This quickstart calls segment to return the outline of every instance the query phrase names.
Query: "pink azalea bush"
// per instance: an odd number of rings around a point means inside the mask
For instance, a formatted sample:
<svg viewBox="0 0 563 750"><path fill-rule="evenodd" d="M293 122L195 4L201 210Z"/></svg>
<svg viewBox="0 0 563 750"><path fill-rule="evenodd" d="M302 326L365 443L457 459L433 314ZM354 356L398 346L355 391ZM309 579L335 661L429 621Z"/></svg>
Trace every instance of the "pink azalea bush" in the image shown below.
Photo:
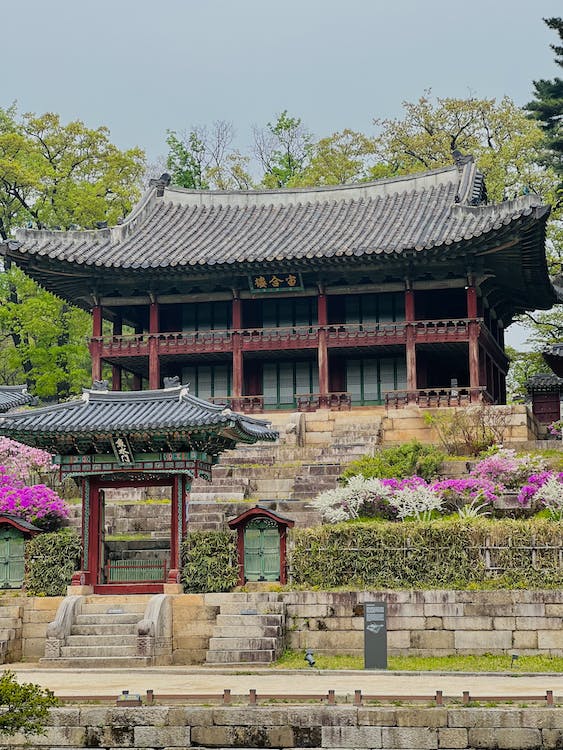
<svg viewBox="0 0 563 750"><path fill-rule="evenodd" d="M34 448L18 442L6 437L0 437L0 465L13 477L22 482L27 482L31 479L37 476L41 476L54 472L56 468L52 461L51 454L38 448Z"/></svg>
<svg viewBox="0 0 563 750"><path fill-rule="evenodd" d="M522 487L517 498L523 506L528 506L534 501L539 501L547 505L546 500L546 485L549 485L549 502L552 504L557 501L556 494L560 495L560 504L563 508L563 473L560 472L544 471L529 476L526 482Z"/></svg>
<svg viewBox="0 0 563 750"><path fill-rule="evenodd" d="M518 457L515 450L501 448L495 454L488 456L477 463L470 472L471 477L490 482L497 486L500 492L516 489L522 485L530 474L543 471L547 468L546 462L540 457L527 454Z"/></svg>
<svg viewBox="0 0 563 750"><path fill-rule="evenodd" d="M437 481L432 484L432 490L441 495L446 503L450 506L458 507L463 504L476 501L486 503L496 503L499 499L499 486L488 480L470 476L462 478L441 480Z"/></svg>
<svg viewBox="0 0 563 750"><path fill-rule="evenodd" d="M45 530L54 530L64 525L69 515L69 509L67 505L57 494L54 490L42 484L28 486L8 472L5 467L0 466L0 513L15 515Z"/></svg>

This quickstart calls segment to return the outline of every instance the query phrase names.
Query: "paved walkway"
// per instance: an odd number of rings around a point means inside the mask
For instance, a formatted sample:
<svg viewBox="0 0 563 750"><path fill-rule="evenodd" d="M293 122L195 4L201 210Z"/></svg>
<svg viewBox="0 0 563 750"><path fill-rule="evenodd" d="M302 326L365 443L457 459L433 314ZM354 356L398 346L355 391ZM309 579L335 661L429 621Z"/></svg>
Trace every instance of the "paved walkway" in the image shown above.
<svg viewBox="0 0 563 750"><path fill-rule="evenodd" d="M230 689L233 695L248 694L249 689L256 689L259 698L260 694L288 695L293 694L324 694L333 688L337 696L352 695L357 688L367 695L390 695L394 696L433 695L436 690L442 690L444 696L461 698L463 691L469 691L471 696L502 696L509 697L545 695L546 690L553 690L555 697L563 697L563 673L552 674L432 673L406 673L371 671L301 671L245 668L223 669L175 666L128 669L82 669L46 668L40 664L18 663L2 666L16 673L21 681L32 682L51 689L60 697L87 695L96 696L118 695L123 690L143 694L149 689L154 690L155 696L169 694L222 694L224 689Z"/></svg>

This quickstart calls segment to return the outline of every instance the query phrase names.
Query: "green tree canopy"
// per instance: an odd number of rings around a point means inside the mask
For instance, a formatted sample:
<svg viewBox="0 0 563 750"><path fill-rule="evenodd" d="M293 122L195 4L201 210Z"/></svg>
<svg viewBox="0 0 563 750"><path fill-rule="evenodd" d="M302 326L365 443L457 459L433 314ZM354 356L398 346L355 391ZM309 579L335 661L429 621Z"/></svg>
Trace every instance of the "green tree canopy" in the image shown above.
<svg viewBox="0 0 563 750"><path fill-rule="evenodd" d="M64 125L57 114L47 113L39 116L30 113L19 117L13 106L0 111L0 235L5 239L14 227L28 223L39 228L69 228L75 225L86 228L93 228L99 220L112 224L128 213L140 194L139 187L144 167L144 153L138 148L122 151L112 144L106 127L91 129L79 120Z"/></svg>
<svg viewBox="0 0 563 750"><path fill-rule="evenodd" d="M550 80L543 79L533 82L535 96L533 100L526 105L527 109L538 122L545 135L545 162L551 166L560 178L558 199L560 203L563 199L563 79L556 77ZM556 64L563 68L563 18L549 18L544 20L548 27L557 32L561 43L557 45L550 45L556 55L555 60Z"/></svg>
<svg viewBox="0 0 563 750"><path fill-rule="evenodd" d="M312 142L312 136L302 123L301 119L290 116L286 109L278 115L276 122L268 122L266 128L254 128L254 153L264 172L262 183L264 187L272 189L287 187L301 174L307 163Z"/></svg>
<svg viewBox="0 0 563 750"><path fill-rule="evenodd" d="M216 120L210 128L206 126L197 126L186 132L179 134L174 131L168 130L166 141L169 149L166 161L174 186L197 190L216 189L221 190L236 189L249 190L254 186L247 168L251 158L242 155L232 145L235 133L232 123Z"/></svg>
<svg viewBox="0 0 563 750"><path fill-rule="evenodd" d="M0 239L7 239L18 225L45 228L95 227L97 222L106 221L112 225L128 213L139 196L144 167L144 153L137 148L122 151L111 143L107 127L91 129L79 120L62 125L58 115L51 113L18 115L16 106L0 110ZM8 267L0 276L0 377L7 383L26 381L32 392L44 398L55 397L66 398L90 381L90 366L86 338L90 327L88 315L41 289L20 271Z"/></svg>

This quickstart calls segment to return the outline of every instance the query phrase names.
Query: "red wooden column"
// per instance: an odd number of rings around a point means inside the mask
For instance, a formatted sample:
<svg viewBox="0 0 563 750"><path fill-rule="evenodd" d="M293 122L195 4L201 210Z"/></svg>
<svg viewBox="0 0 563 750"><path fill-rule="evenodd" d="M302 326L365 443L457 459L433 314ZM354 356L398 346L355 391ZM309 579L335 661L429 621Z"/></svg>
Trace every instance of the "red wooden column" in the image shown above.
<svg viewBox="0 0 563 750"><path fill-rule="evenodd" d="M112 391L122 391L122 366L113 364L112 367ZM121 317L117 317L114 321L113 326L113 336L122 336L122 321Z"/></svg>
<svg viewBox="0 0 563 750"><path fill-rule="evenodd" d="M328 323L327 304L327 295L320 289L317 302L317 316L319 329L318 338L318 357L319 397L319 408L329 408L329 380L328 363L327 332L326 327Z"/></svg>
<svg viewBox="0 0 563 750"><path fill-rule="evenodd" d="M159 306L157 301L150 302L149 316L149 390L157 390L160 386L160 366L158 354L159 313Z"/></svg>
<svg viewBox="0 0 563 750"><path fill-rule="evenodd" d="M97 381L101 380L102 374L101 351L101 343L100 339L102 335L102 309L101 305L96 304L92 310L93 325L92 332L93 339L90 348L92 359L92 380Z"/></svg>
<svg viewBox="0 0 563 750"><path fill-rule="evenodd" d="M417 390L417 371L416 354L415 331L414 323L415 321L415 305L414 290L408 287L405 291L405 308L406 334L406 365L407 387L408 392Z"/></svg>
<svg viewBox="0 0 563 750"><path fill-rule="evenodd" d="M233 298L232 305L232 329L233 327L232 340L233 347L232 356L232 395L234 399L232 406L236 409L240 409L242 405L240 399L243 394L243 378L244 376L243 365L242 344L240 330L242 327L242 304L238 295Z"/></svg>
<svg viewBox="0 0 563 750"><path fill-rule="evenodd" d="M182 476L177 474L172 478L171 507L170 542L170 568L167 579L167 583L175 584L178 583L178 577L181 564L180 559L179 530L181 523L179 525L179 512L182 502Z"/></svg>
<svg viewBox="0 0 563 750"><path fill-rule="evenodd" d="M466 287L467 309L467 317L469 320L469 342L468 346L469 368L469 382L472 401L478 401L480 396L479 391L480 382L479 377L479 346L478 342L479 336L479 324L477 320L478 313L477 304L477 290L472 282Z"/></svg>

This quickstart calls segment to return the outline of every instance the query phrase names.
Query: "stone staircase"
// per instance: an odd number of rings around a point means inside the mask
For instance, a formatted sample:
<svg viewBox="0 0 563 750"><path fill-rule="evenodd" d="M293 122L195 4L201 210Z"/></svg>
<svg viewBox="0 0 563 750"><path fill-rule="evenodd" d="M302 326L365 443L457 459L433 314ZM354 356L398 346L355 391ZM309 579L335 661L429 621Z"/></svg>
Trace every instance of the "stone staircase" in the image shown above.
<svg viewBox="0 0 563 750"><path fill-rule="evenodd" d="M277 600L277 594L232 594L228 596L208 594L205 596L206 602L220 607L209 644L206 656L206 665L266 664L271 663L281 656L284 650L285 618L285 605Z"/></svg>
<svg viewBox="0 0 563 750"><path fill-rule="evenodd" d="M0 607L0 664L11 662L21 661L22 652L22 641L21 641L23 625L23 607L17 604L2 604Z"/></svg>
<svg viewBox="0 0 563 750"><path fill-rule="evenodd" d="M91 596L67 596L58 611L56 621L48 626L45 656L41 661L64 667L132 667L155 665L154 643L150 642L151 633L147 632L144 638L142 633L151 629L146 626L140 630L140 625L146 623L151 600L157 598L150 595Z"/></svg>
<svg viewBox="0 0 563 750"><path fill-rule="evenodd" d="M381 415L372 411L367 413L321 413L286 415L284 423L278 415L263 415L267 419L276 417L274 427L280 431L280 438L277 444L258 444L251 446L242 446L221 455L219 464L213 469L213 483L202 480L193 481L190 498L193 503L218 501L269 500L309 500L324 490L334 488L338 477L349 463L363 455L377 450L380 443ZM293 429L297 421L300 425L299 429Z"/></svg>

